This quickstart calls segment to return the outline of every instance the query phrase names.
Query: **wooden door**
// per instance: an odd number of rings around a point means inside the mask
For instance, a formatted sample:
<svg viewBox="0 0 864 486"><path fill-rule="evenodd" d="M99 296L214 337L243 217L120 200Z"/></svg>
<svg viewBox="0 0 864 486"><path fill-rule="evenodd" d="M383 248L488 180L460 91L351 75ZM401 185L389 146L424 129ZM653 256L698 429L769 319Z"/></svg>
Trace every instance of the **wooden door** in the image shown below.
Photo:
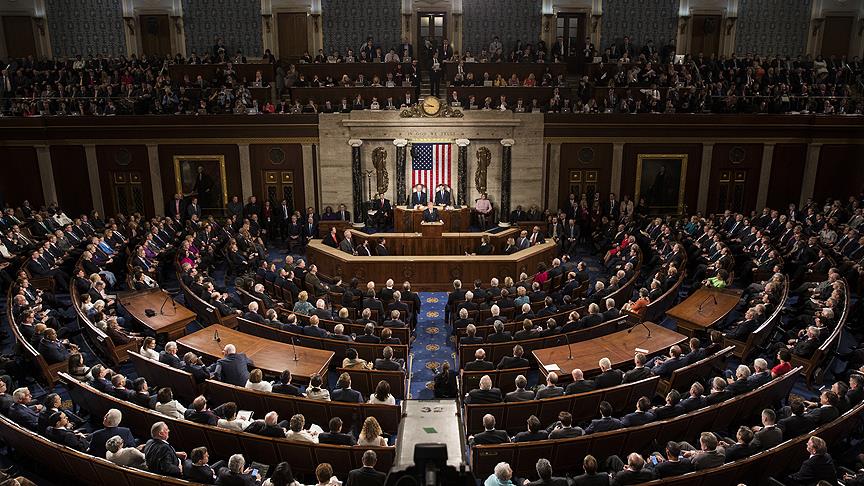
<svg viewBox="0 0 864 486"><path fill-rule="evenodd" d="M2 16L5 41L7 48L8 57L19 58L23 58L31 55L35 56L37 53L35 39L33 22L30 16Z"/></svg>
<svg viewBox="0 0 864 486"><path fill-rule="evenodd" d="M849 55L850 42L852 38L852 31L854 20L853 16L830 16L826 18L823 30L823 36L821 54L827 58L833 55L838 57Z"/></svg>
<svg viewBox="0 0 864 486"><path fill-rule="evenodd" d="M583 49L586 35L585 14L577 13L562 13L557 16L556 23L556 41L551 45L546 46L548 50L552 50L559 37L563 39L566 51L565 59L568 65L568 70L575 72L581 70L581 66L586 62ZM595 57L602 53L600 46L595 45ZM592 62L589 58L588 62Z"/></svg>
<svg viewBox="0 0 864 486"><path fill-rule="evenodd" d="M170 35L170 30L169 18L167 14L158 14L154 15L139 15L139 29L141 41L142 54L147 55L157 55L162 56L172 54Z"/></svg>
<svg viewBox="0 0 864 486"><path fill-rule="evenodd" d="M439 49L444 39L447 38L447 16L446 12L418 12L418 44L415 48L415 53L418 57L421 64L426 65L430 61L435 50Z"/></svg>
<svg viewBox="0 0 864 486"><path fill-rule="evenodd" d="M298 198L297 183L293 170L264 170L262 174L263 188L264 199L270 201L272 207L276 208L281 205L282 199L286 200L290 212L297 209L304 213L304 201Z"/></svg>
<svg viewBox="0 0 864 486"><path fill-rule="evenodd" d="M694 15L692 20L690 48L690 52L694 57L701 53L707 58L713 55L718 55L719 51L722 15L717 14L715 15Z"/></svg>
<svg viewBox="0 0 864 486"><path fill-rule="evenodd" d="M744 207L745 191L748 173L748 169L722 169L719 174L719 178L717 182L719 188L716 211L722 211L729 209L735 212L744 212Z"/></svg>
<svg viewBox="0 0 864 486"><path fill-rule="evenodd" d="M308 49L307 13L302 12L277 13L278 55L281 59L289 59L298 58L304 54Z"/></svg>
<svg viewBox="0 0 864 486"><path fill-rule="evenodd" d="M113 214L122 213L128 215L137 212L145 215L145 193L141 173L137 171L112 171L110 179L111 187L110 199L107 201L111 207L106 207L106 214Z"/></svg>

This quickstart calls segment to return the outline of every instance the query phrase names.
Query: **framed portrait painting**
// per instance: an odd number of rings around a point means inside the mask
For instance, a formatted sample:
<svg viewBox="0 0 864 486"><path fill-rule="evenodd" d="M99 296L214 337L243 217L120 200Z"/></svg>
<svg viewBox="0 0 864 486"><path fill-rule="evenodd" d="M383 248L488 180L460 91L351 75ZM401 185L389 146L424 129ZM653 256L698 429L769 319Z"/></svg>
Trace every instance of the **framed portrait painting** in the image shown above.
<svg viewBox="0 0 864 486"><path fill-rule="evenodd" d="M637 160L635 200L639 202L640 198L645 198L649 211L655 214L682 213L684 209L684 198L688 158L687 154L639 154Z"/></svg>
<svg viewBox="0 0 864 486"><path fill-rule="evenodd" d="M198 197L198 203L204 209L223 209L228 203L225 159L223 155L178 155L173 157L175 176L176 192L183 194L184 198Z"/></svg>

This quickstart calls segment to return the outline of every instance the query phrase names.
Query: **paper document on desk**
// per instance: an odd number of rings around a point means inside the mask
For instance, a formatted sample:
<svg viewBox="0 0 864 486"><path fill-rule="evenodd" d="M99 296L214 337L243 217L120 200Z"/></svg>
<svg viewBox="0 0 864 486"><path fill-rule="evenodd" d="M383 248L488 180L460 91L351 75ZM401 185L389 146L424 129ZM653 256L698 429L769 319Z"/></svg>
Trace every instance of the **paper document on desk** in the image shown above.
<svg viewBox="0 0 864 486"><path fill-rule="evenodd" d="M550 363L552 364L544 365L545 370L548 372L554 372L561 371L561 368L556 364L554 363Z"/></svg>

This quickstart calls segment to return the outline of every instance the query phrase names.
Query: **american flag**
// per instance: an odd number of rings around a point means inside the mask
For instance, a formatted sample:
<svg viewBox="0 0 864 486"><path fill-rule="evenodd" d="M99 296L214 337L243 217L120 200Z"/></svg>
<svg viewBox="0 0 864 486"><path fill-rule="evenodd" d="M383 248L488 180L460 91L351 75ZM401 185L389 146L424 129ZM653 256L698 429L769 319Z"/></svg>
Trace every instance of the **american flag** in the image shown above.
<svg viewBox="0 0 864 486"><path fill-rule="evenodd" d="M450 143L415 143L412 148L412 187L422 183L428 189L430 194L439 184L444 184L450 187L452 151Z"/></svg>

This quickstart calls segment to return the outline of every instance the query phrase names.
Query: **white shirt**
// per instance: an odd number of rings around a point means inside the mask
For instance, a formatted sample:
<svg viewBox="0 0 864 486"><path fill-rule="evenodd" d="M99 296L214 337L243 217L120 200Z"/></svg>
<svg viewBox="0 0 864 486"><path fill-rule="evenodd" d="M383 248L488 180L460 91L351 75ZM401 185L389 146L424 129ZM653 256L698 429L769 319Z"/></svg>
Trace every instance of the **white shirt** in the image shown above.
<svg viewBox="0 0 864 486"><path fill-rule="evenodd" d="M247 380L246 385L245 383L245 388L266 392L272 392L272 385L270 382L262 381L257 383L253 383Z"/></svg>
<svg viewBox="0 0 864 486"><path fill-rule="evenodd" d="M153 360L159 360L159 353L153 349L141 347L139 351L139 354L143 355L145 357L149 358Z"/></svg>

